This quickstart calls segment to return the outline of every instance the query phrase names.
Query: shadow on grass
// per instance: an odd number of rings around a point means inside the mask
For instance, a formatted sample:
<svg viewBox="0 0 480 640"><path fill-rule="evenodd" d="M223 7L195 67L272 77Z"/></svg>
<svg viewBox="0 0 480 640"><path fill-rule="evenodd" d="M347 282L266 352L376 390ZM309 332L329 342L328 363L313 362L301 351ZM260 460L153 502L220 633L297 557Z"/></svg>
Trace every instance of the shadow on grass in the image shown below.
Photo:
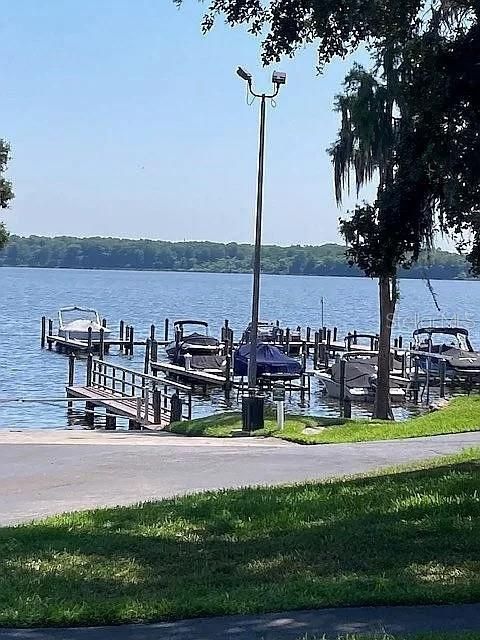
<svg viewBox="0 0 480 640"><path fill-rule="evenodd" d="M202 494L133 508L107 509L64 516L38 524L0 530L0 625L43 625L121 622L326 606L364 604L401 604L479 601L480 597L480 531L479 464L466 463L448 467L327 483Z"/></svg>

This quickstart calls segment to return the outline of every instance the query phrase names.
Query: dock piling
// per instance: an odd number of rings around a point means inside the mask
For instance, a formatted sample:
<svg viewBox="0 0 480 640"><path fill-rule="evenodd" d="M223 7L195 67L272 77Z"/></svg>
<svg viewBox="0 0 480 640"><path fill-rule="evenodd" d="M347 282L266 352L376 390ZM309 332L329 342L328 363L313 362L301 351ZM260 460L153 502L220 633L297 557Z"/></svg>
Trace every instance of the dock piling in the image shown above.
<svg viewBox="0 0 480 640"><path fill-rule="evenodd" d="M129 338L129 355L132 356L134 355L134 327L132 326L130 327Z"/></svg>
<svg viewBox="0 0 480 640"><path fill-rule="evenodd" d="M124 353L124 343L123 345L124 338L124 333L125 325L123 320L120 320L119 327L119 338L120 342L119 349L120 353Z"/></svg>
<svg viewBox="0 0 480 640"><path fill-rule="evenodd" d="M51 338L53 335L53 321L54 320L50 319L48 321L48 336ZM52 340L49 340L48 343L48 349L51 350L53 345Z"/></svg>
<svg viewBox="0 0 480 640"><path fill-rule="evenodd" d="M167 318L165 318L164 325L164 339L166 343L169 339L169 319Z"/></svg>
<svg viewBox="0 0 480 640"><path fill-rule="evenodd" d="M105 356L105 330L104 326L102 326L99 331L99 357L102 361L103 360ZM90 340L91 338L91 332L90 334ZM90 327L89 330L91 329Z"/></svg>
<svg viewBox="0 0 480 640"><path fill-rule="evenodd" d="M152 340L151 338L148 338L146 342L145 348L144 365L144 373L147 374L149 373L150 361L151 348Z"/></svg>
<svg viewBox="0 0 480 640"><path fill-rule="evenodd" d="M41 322L41 348L43 349L45 348L46 338L46 317L42 315Z"/></svg>

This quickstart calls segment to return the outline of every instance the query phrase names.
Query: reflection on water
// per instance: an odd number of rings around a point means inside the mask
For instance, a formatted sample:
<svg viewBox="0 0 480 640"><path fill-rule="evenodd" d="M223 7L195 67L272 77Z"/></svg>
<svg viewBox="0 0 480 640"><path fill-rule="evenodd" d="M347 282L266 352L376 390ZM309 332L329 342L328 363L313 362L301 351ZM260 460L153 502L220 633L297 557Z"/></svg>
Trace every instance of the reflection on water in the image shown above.
<svg viewBox="0 0 480 640"><path fill-rule="evenodd" d="M248 274L219 274L0 268L2 298L0 313L2 336L0 344L0 398L41 397L54 399L64 395L68 361L65 356L39 349L40 316L54 317L59 307L73 305L96 307L115 330L120 319L134 326L138 337L146 338L151 322L155 323L161 332L165 316L172 320L184 317L204 319L210 323L212 334L218 335L226 317L238 339L247 322L250 314L251 278ZM339 338L354 329L363 332L377 332L377 284L366 278L345 278L286 276L263 276L262 281L262 317L280 321L285 326L311 326L313 330L321 325L321 297L324 299L325 324L338 327ZM439 281L434 283L443 318L457 316L459 325L468 325L474 345L480 345L479 325L476 321L476 311L480 306L479 282ZM432 298L423 281L405 279L402 283L395 335L401 334L406 345L419 318L438 317ZM51 404L0 404L0 427L62 427L67 423L66 406ZM320 390L313 384L311 397L301 407L299 395L289 399L289 410L327 416L338 416L338 403L321 395ZM194 415L202 415L226 409L225 400L221 391L214 391L209 397L195 396ZM111 354L109 358L125 366L143 370L143 353L140 347L132 358ZM352 416L367 416L371 407L363 405L352 406ZM398 418L409 416L411 410L398 406L394 410ZM79 359L76 378L83 383L84 363Z"/></svg>

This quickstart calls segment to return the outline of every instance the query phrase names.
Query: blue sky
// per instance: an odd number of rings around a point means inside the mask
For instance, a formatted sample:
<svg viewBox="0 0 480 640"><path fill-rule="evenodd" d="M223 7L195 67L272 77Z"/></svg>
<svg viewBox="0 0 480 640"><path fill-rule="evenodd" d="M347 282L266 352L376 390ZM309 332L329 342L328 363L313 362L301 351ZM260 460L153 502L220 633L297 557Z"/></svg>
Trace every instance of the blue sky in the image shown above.
<svg viewBox="0 0 480 640"><path fill-rule="evenodd" d="M269 87L272 69L262 69L259 58L259 42L240 29L232 30L220 23L208 36L201 35L200 20L205 6L190 0L179 10L168 0L20 0L2 3L0 22L2 49L2 111L0 135L11 142L13 157L9 171L17 196L10 211L3 217L14 233L54 235L105 235L176 240L252 241L258 126L258 103L247 107L244 88L234 71L239 63L258 77L258 87ZM331 107L349 63L334 62L323 77L316 76L316 51L314 45L275 67L288 72L288 82L277 102L277 108L268 112L264 234L265 243L314 244L337 240L338 210L334 202L330 161L325 151L335 137L338 121Z"/></svg>

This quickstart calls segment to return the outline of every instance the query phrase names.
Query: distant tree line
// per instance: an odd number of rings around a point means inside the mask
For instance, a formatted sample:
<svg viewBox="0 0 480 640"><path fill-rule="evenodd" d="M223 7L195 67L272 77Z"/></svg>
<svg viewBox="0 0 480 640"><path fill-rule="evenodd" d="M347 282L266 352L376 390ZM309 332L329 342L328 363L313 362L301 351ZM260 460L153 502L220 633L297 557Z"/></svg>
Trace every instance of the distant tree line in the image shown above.
<svg viewBox="0 0 480 640"><path fill-rule="evenodd" d="M80 238L63 236L54 238L37 236L21 237L12 235L6 246L0 252L0 266L60 268L114 269L213 272L238 273L251 271L253 248L248 244L203 242L173 242L94 237ZM296 246L283 247L270 245L263 248L262 267L264 273L275 274L337 276L362 276L358 268L348 265L344 247L336 244L326 244L319 246ZM407 271L402 271L400 277L442 279L464 279L469 277L468 266L463 257L457 254L437 250L428 257L424 256L418 265Z"/></svg>

